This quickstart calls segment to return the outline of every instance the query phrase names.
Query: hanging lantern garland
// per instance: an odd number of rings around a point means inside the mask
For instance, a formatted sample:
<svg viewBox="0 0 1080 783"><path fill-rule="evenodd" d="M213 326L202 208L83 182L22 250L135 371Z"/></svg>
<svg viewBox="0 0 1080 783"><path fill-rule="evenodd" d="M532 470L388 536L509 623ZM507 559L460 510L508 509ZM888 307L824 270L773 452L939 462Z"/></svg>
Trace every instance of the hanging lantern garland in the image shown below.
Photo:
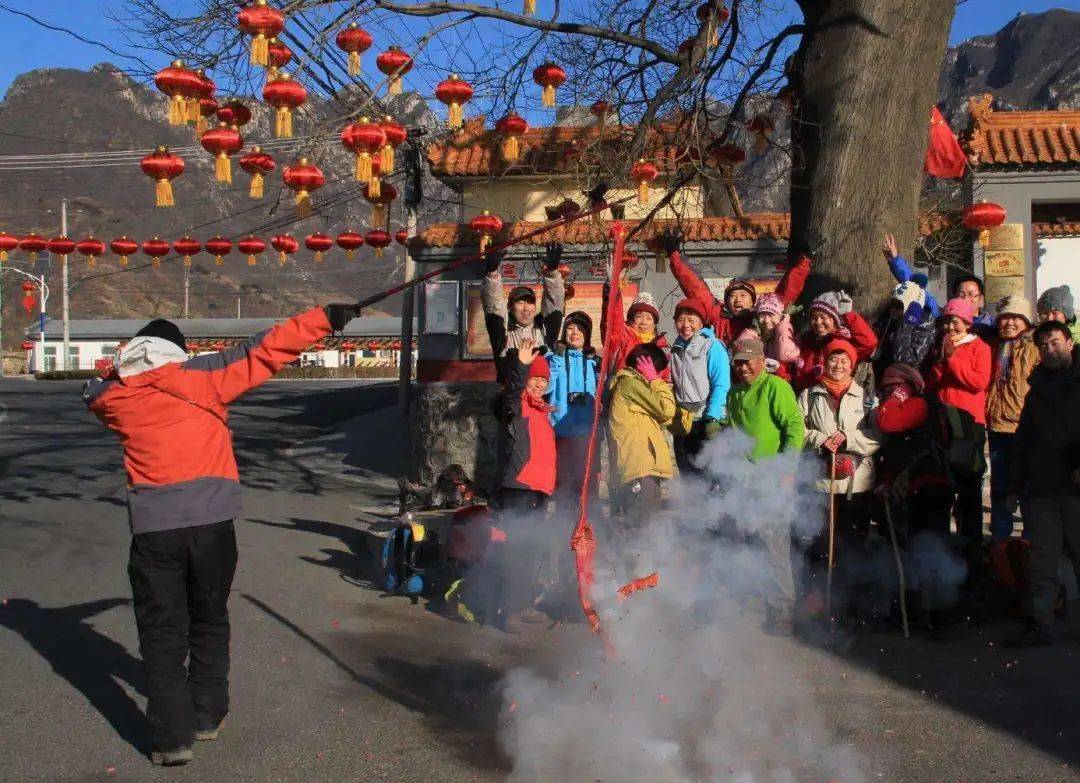
<svg viewBox="0 0 1080 783"><path fill-rule="evenodd" d="M970 230L978 232L978 241L984 249L990 246L990 229L1002 225L1006 218L1006 211L1002 206L996 203L983 200L966 207L963 214L963 225Z"/></svg>
<svg viewBox="0 0 1080 783"><path fill-rule="evenodd" d="M296 165L285 167L282 173L282 178L285 185L295 192L295 203L299 218L307 218L311 213L311 193L325 185L325 177L322 171L305 158L301 158Z"/></svg>
<svg viewBox="0 0 1080 783"><path fill-rule="evenodd" d="M253 199L262 199L265 191L265 177L276 169L276 161L272 156L265 152L258 146L253 146L251 151L240 158L239 163L242 169L252 177L249 189L249 197Z"/></svg>
<svg viewBox="0 0 1080 783"><path fill-rule="evenodd" d="M452 73L449 78L441 82L436 86L435 95L437 99L447 105L448 111L447 126L451 128L460 128L463 123L463 106L473 97L474 91L472 86L467 82L463 80L456 74Z"/></svg>
<svg viewBox="0 0 1080 783"><path fill-rule="evenodd" d="M339 31L336 37L336 43L339 49L348 54L348 73L353 76L359 75L361 71L361 55L370 48L373 42L372 36L359 26L356 22L351 22L349 26Z"/></svg>
<svg viewBox="0 0 1080 783"><path fill-rule="evenodd" d="M140 164L142 170L145 175L156 181L156 207L175 207L175 201L172 184L172 180L180 176L186 167L182 158L170 152L166 146L158 146L155 151L143 158Z"/></svg>
<svg viewBox="0 0 1080 783"><path fill-rule="evenodd" d="M408 136L406 128L389 116L385 116L379 126L385 137L385 142L380 149L381 175L386 178L393 172L395 164L395 150L406 141Z"/></svg>
<svg viewBox="0 0 1080 783"><path fill-rule="evenodd" d="M507 162L516 162L520 159L521 151L521 138L529 131L529 126L526 120L514 111L496 121L495 128L496 132L501 135L503 140L501 149L503 157Z"/></svg>
<svg viewBox="0 0 1080 783"><path fill-rule="evenodd" d="M238 129L220 123L217 127L208 131L202 135L200 142L204 149L215 157L215 178L218 183L232 184L232 177L231 156L243 149L244 141Z"/></svg>
<svg viewBox="0 0 1080 783"><path fill-rule="evenodd" d="M246 255L247 266L255 266L257 263L257 256L261 254L265 251L267 246L265 241L252 235L250 235L240 240L237 244L237 249Z"/></svg>
<svg viewBox="0 0 1080 783"><path fill-rule="evenodd" d="M119 258L120 265L124 267L128 266L130 256L136 253L139 249L139 245L136 241L131 239L125 235L111 241L109 247L110 251Z"/></svg>
<svg viewBox="0 0 1080 783"><path fill-rule="evenodd" d="M35 232L20 238L18 245L19 249L28 254L28 259L32 264L37 261L38 254L45 251L48 246L47 240Z"/></svg>
<svg viewBox="0 0 1080 783"><path fill-rule="evenodd" d="M379 227L386 225L389 205L397 196L396 188L388 183L382 183L378 193L373 193L370 184L365 189L363 193L365 199L372 204L372 226Z"/></svg>
<svg viewBox="0 0 1080 783"><path fill-rule="evenodd" d="M153 78L156 88L170 98L168 117L169 124L175 126L184 126L188 121L188 100L198 100L200 92L204 87L201 83L202 79L195 71L185 66L181 60L175 60L168 66L157 72Z"/></svg>
<svg viewBox="0 0 1080 783"><path fill-rule="evenodd" d="M378 70L389 78L388 89L388 95L397 95L402 93L402 77L411 70L413 63L412 57L397 46L393 45L376 57L376 63Z"/></svg>
<svg viewBox="0 0 1080 783"><path fill-rule="evenodd" d="M205 243L205 248L207 252L214 255L214 261L215 265L219 266L223 265L223 257L231 252L233 248L233 243L229 240L224 238L219 235L212 238Z"/></svg>
<svg viewBox="0 0 1080 783"><path fill-rule="evenodd" d="M191 237L185 235L182 239L176 240L172 243L172 249L178 254L182 256L183 266L189 268L192 264L192 257L202 251L202 245Z"/></svg>
<svg viewBox="0 0 1080 783"><path fill-rule="evenodd" d="M470 222L470 228L479 235L479 249L481 256L485 253L487 248L491 245L495 237L503 228L503 222L501 218L496 215L491 214L488 210L484 210L481 214L474 217Z"/></svg>
<svg viewBox="0 0 1080 783"><path fill-rule="evenodd" d="M218 108L216 113L219 121L224 123L229 126L234 126L238 128L242 128L252 120L252 112L244 103L239 100L234 99L225 103Z"/></svg>
<svg viewBox="0 0 1080 783"><path fill-rule="evenodd" d="M299 243L295 238L288 234L280 234L272 237L271 242L272 247L278 252L279 265L284 266L287 262L288 256L296 253L299 248Z"/></svg>
<svg viewBox="0 0 1080 783"><path fill-rule="evenodd" d="M364 245L364 236L356 232L351 231L347 231L338 235L336 242L338 246L346 252L346 259L350 261L354 260L355 251Z"/></svg>
<svg viewBox="0 0 1080 783"><path fill-rule="evenodd" d="M323 233L317 232L306 237L304 243L306 248L314 253L314 261L317 263L322 263L324 259L324 253L332 249L334 245L334 241L332 237Z"/></svg>
<svg viewBox="0 0 1080 783"><path fill-rule="evenodd" d="M251 4L241 10L238 15L237 20L238 25L243 32L252 37L250 60L251 64L265 67L269 66L268 48L269 40L280 34L284 28L284 16L281 11L269 6L267 0L255 0Z"/></svg>
<svg viewBox="0 0 1080 783"><path fill-rule="evenodd" d="M9 253L17 249L19 245L19 239L5 232L0 231L0 262L8 261Z"/></svg>
<svg viewBox="0 0 1080 783"><path fill-rule="evenodd" d="M643 159L641 159L635 163L631 169L631 178L637 183L638 193L638 201L642 204L647 204L649 200L650 183L657 178L659 171L656 165Z"/></svg>
<svg viewBox="0 0 1080 783"><path fill-rule="evenodd" d="M377 258L381 257L385 248L389 246L392 240L390 234L386 231L382 229L372 229L365 234L364 238L364 242L375 249L375 254Z"/></svg>
<svg viewBox="0 0 1080 783"><path fill-rule="evenodd" d="M168 255L171 251L171 247L168 241L163 240L157 237L144 241L141 246L142 253L152 258L152 267L159 268L161 264L161 259Z"/></svg>
<svg viewBox="0 0 1080 783"><path fill-rule="evenodd" d="M285 67L293 59L293 53L289 47L276 38L272 38L268 42L267 48L269 69L273 71L279 70Z"/></svg>
<svg viewBox="0 0 1080 783"><path fill-rule="evenodd" d="M342 145L355 155L355 181L368 183L371 194L377 195L380 187L380 181L374 170L373 157L380 152L387 142L386 134L381 126L373 123L366 117L361 117L359 121L344 127L340 136Z"/></svg>
<svg viewBox="0 0 1080 783"><path fill-rule="evenodd" d="M307 96L306 89L298 82L294 81L288 73L282 73L267 81L263 89L263 97L265 102L275 108L276 112L275 121L275 136L279 138L291 138L293 134L293 113L305 103Z"/></svg>
<svg viewBox="0 0 1080 783"><path fill-rule="evenodd" d="M545 62L536 68L533 73L533 79L542 88L542 106L550 108L556 107L556 89L566 81L567 76L565 70L553 62Z"/></svg>
<svg viewBox="0 0 1080 783"><path fill-rule="evenodd" d="M64 263L66 263L68 255L76 251L76 244L73 240L66 236L60 236L49 239L47 245L47 250L51 253L62 257Z"/></svg>

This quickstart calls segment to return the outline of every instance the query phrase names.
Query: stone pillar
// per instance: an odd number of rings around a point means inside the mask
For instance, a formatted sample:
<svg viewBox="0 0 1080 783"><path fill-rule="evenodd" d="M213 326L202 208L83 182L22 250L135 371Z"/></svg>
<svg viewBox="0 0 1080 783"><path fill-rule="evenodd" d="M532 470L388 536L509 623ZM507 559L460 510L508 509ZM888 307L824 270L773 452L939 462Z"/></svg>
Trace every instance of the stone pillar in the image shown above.
<svg viewBox="0 0 1080 783"><path fill-rule="evenodd" d="M492 492L498 475L500 434L501 426L494 414L495 399L499 389L496 383L462 382L442 382L416 385L409 419L411 432L413 457L418 480L424 483L433 482L440 472L452 464L460 464L474 481L487 492Z"/></svg>

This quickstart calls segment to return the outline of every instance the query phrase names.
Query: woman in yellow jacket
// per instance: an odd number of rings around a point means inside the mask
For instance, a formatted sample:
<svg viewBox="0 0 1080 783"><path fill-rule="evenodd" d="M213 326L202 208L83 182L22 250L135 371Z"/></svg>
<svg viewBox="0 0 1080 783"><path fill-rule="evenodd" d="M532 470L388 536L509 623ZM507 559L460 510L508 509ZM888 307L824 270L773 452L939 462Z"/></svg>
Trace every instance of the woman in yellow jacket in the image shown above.
<svg viewBox="0 0 1080 783"><path fill-rule="evenodd" d="M610 386L608 425L613 461L611 472L613 509L639 524L658 511L661 505L661 481L672 478L674 462L664 429L677 411L672 388L661 376L667 366L667 358L662 349L649 342L635 348L628 354L625 367L617 372Z"/></svg>

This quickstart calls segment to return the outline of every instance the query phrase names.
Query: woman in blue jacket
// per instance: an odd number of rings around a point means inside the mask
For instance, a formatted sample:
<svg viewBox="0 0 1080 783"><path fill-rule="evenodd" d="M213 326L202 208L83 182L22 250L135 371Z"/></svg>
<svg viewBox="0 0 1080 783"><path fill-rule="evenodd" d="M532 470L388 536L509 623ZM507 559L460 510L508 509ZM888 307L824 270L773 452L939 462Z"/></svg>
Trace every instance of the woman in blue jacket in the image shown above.
<svg viewBox="0 0 1080 783"><path fill-rule="evenodd" d="M554 409L551 415L556 437L557 467L557 482L556 497L575 505L582 489L588 440L591 431L600 363L600 358L591 343L593 325L590 317L582 310L565 315L561 337L549 359L551 374L549 399ZM599 466L599 452L596 451L590 476L590 486L594 489Z"/></svg>

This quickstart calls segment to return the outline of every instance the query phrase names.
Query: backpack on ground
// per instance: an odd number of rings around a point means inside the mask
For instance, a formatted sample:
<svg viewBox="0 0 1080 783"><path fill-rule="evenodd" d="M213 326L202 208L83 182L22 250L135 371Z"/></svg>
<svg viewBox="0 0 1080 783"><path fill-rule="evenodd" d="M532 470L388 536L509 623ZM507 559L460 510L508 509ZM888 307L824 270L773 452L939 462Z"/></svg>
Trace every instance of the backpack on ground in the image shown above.
<svg viewBox="0 0 1080 783"><path fill-rule="evenodd" d="M399 524L391 531L383 547L382 564L384 571L384 587L387 593L401 592L414 598L424 593L432 584L432 571L439 562L440 556L439 540L437 534L411 519L403 518Z"/></svg>

